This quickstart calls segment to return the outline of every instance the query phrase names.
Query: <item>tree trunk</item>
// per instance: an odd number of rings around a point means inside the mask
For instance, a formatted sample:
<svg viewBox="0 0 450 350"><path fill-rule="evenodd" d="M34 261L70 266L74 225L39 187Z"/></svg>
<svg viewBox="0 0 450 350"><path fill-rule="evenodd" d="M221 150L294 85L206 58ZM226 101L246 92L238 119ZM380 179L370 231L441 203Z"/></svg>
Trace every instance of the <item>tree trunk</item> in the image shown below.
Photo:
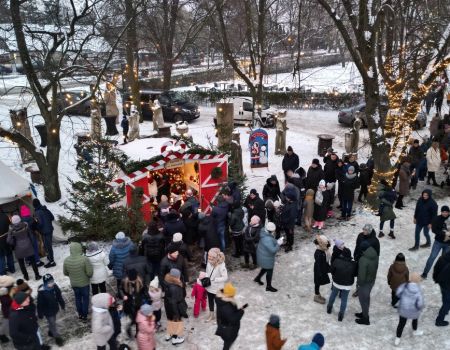
<svg viewBox="0 0 450 350"><path fill-rule="evenodd" d="M165 58L163 62L163 89L166 90L170 90L171 86L171 81L173 65L173 61L170 59Z"/></svg>

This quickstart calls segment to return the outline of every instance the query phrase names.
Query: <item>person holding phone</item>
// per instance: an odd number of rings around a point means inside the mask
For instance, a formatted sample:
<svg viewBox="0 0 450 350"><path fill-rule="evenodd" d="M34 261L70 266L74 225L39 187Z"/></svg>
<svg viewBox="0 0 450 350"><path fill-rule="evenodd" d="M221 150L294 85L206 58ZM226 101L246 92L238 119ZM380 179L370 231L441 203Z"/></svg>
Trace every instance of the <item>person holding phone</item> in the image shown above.
<svg viewBox="0 0 450 350"><path fill-rule="evenodd" d="M244 310L248 307L248 303L239 308L234 298L236 294L236 288L230 283L226 283L223 289L216 294L217 314L217 329L215 334L223 339L224 343L223 350L229 350L236 339L237 339L240 327L240 321L244 314Z"/></svg>

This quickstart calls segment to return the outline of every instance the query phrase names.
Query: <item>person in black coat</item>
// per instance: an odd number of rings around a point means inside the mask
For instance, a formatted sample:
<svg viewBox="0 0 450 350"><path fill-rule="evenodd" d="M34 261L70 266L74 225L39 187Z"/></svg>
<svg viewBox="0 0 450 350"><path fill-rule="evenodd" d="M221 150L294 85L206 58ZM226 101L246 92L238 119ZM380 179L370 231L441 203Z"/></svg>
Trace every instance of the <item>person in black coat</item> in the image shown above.
<svg viewBox="0 0 450 350"><path fill-rule="evenodd" d="M285 180L286 179L287 171L292 169L293 173L299 167L300 163L298 155L294 152L292 147L288 145L287 152L284 156L282 163L282 168L284 172L285 176Z"/></svg>
<svg viewBox="0 0 450 350"><path fill-rule="evenodd" d="M58 346L63 346L63 340L60 335L56 326L56 316L60 309L65 310L65 302L63 298L59 287L54 281L53 276L49 274L43 275L43 285L39 286L38 290L37 303L37 310L38 318L41 319L45 316L48 322L49 328L49 336L54 337Z"/></svg>
<svg viewBox="0 0 450 350"><path fill-rule="evenodd" d="M183 235L180 233L175 233L173 236L173 241L168 245L167 252L174 249L180 253L184 258L184 259L188 261L192 261L192 254L188 246L183 240Z"/></svg>
<svg viewBox="0 0 450 350"><path fill-rule="evenodd" d="M10 220L8 216L2 211L0 211L0 276L6 274L6 266L7 266L9 273L15 273L14 259L11 247L7 242L8 232L9 232Z"/></svg>
<svg viewBox="0 0 450 350"><path fill-rule="evenodd" d="M325 175L318 159L313 159L312 163L308 170L306 180L306 189L312 189L316 191L320 181L325 178Z"/></svg>
<svg viewBox="0 0 450 350"><path fill-rule="evenodd" d="M123 275L127 275L129 271L133 269L137 271L138 274L146 286L150 281L151 268L146 257L139 255L138 251L138 247L133 243L131 247L129 252L129 256L124 260L123 265Z"/></svg>
<svg viewBox="0 0 450 350"><path fill-rule="evenodd" d="M164 304L166 315L169 322L182 322L182 318L188 318L187 311L187 305L185 299L186 294L184 288L183 283L180 278L181 278L181 271L176 268L171 268L164 278L164 283L166 287L165 289ZM180 334L167 334L171 337L167 340L172 340L172 344L175 345L183 342L184 340Z"/></svg>
<svg viewBox="0 0 450 350"><path fill-rule="evenodd" d="M15 349L20 350L37 350L41 349L40 341L37 333L39 328L36 315L36 308L28 294L21 291L14 294L13 301L11 305L11 310L9 316L9 325L10 337L12 338Z"/></svg>
<svg viewBox="0 0 450 350"><path fill-rule="evenodd" d="M327 183L337 182L336 181L336 172L337 164L339 160L338 156L333 152L328 156L324 157L324 178Z"/></svg>
<svg viewBox="0 0 450 350"><path fill-rule="evenodd" d="M325 304L325 298L322 297L320 293L320 286L325 285L331 283L328 275L330 271L330 266L327 258L327 254L330 244L327 238L323 235L317 235L317 237L314 241L316 248L314 255L314 284L315 290L314 301L321 304Z"/></svg>
<svg viewBox="0 0 450 350"><path fill-rule="evenodd" d="M368 187L370 186L371 182L371 175L370 171L365 163L361 163L360 166L359 180L360 184L360 191L358 197L358 201L361 202L363 201L363 196L365 201L367 199L368 191Z"/></svg>
<svg viewBox="0 0 450 350"><path fill-rule="evenodd" d="M155 276L159 275L160 265L161 260L165 254L165 240L162 232L158 229L158 225L155 221L151 221L148 226L147 231L144 235L142 240L141 245L143 249L143 254L146 258L151 268L149 280L151 281Z"/></svg>
<svg viewBox="0 0 450 350"><path fill-rule="evenodd" d="M359 261L359 260L363 253L363 251L361 247L363 241L367 241L369 244L369 246L374 248L378 256L380 256L380 244L375 231L372 226L373 225L367 224L366 223L363 227L363 231L358 235L354 251L354 257L355 261Z"/></svg>
<svg viewBox="0 0 450 350"><path fill-rule="evenodd" d="M216 294L217 314L217 329L215 334L223 339L224 343L223 350L229 350L237 337L240 329L240 321L244 314L244 310L249 304L245 304L242 308L238 308L236 301L234 299L236 292L236 290L231 283L226 283L223 289Z"/></svg>
<svg viewBox="0 0 450 350"><path fill-rule="evenodd" d="M297 220L298 211L297 196L292 185L287 184L285 189L283 190L285 199L283 205L280 217L281 225L285 232L286 236L286 243L285 252L289 252L293 249L294 239L294 232L295 224Z"/></svg>
<svg viewBox="0 0 450 350"><path fill-rule="evenodd" d="M164 277L169 273L171 269L177 269L182 272L180 277L184 287L189 281L189 277L186 262L182 255L178 252L174 246L169 246L168 253L162 260L161 262L159 280L164 291L166 286L164 282Z"/></svg>
<svg viewBox="0 0 450 350"><path fill-rule="evenodd" d="M439 258L434 268L433 275L433 280L440 286L442 297L442 304L435 322L435 325L440 327L449 325L449 322L444 320L446 316L450 310L450 250L447 253Z"/></svg>
<svg viewBox="0 0 450 350"><path fill-rule="evenodd" d="M349 293L354 282L354 279L357 273L357 264L352 259L350 250L346 248L343 241L339 240L335 240L335 245L333 249L333 253L331 263L332 285L332 289L327 306L327 313L331 314L334 302L338 293L341 299L340 310L338 316L338 321L342 321L345 313Z"/></svg>
<svg viewBox="0 0 450 350"><path fill-rule="evenodd" d="M336 180L338 184L338 192L339 206L336 208L341 209L342 207L342 184L345 174L345 166L343 161L342 160L338 160L335 172Z"/></svg>
<svg viewBox="0 0 450 350"><path fill-rule="evenodd" d="M121 126L123 131L124 144L126 144L128 140L128 135L127 137L129 130L129 122L126 115L123 115L123 118L121 122Z"/></svg>
<svg viewBox="0 0 450 350"><path fill-rule="evenodd" d="M203 255L202 264L206 268L207 259L207 255L208 251L212 248L220 248L220 241L218 236L216 232L216 229L213 218L211 216L204 213L199 213L199 221L198 232L200 239L200 245L203 249Z"/></svg>
<svg viewBox="0 0 450 350"><path fill-rule="evenodd" d="M186 234L186 228L180 216L175 210L171 210L169 214L167 214L166 219L164 226L163 232L166 245L167 246L172 241L173 235L174 234L178 232L182 234Z"/></svg>
<svg viewBox="0 0 450 350"><path fill-rule="evenodd" d="M276 175L271 175L271 177L266 180L266 184L264 186L262 194L263 196L263 201L265 202L270 199L270 200L274 201L279 200L281 192L280 190L280 186L277 178Z"/></svg>
<svg viewBox="0 0 450 350"><path fill-rule="evenodd" d="M186 244L191 245L198 241L198 236L198 211L194 212L191 211L189 207L181 211L183 223L184 223L186 230L186 234L182 236Z"/></svg>
<svg viewBox="0 0 450 350"><path fill-rule="evenodd" d="M355 190L359 187L359 180L358 175L355 171L355 169L352 165L347 168L347 172L344 176L339 186L342 186L341 197L342 201L341 203L342 207L341 209L342 211L341 220L349 220L351 216L352 212L354 198L354 194Z"/></svg>
<svg viewBox="0 0 450 350"><path fill-rule="evenodd" d="M266 216L266 214L264 202L259 196L258 192L254 189L252 189L246 199L243 205L247 208L248 212L248 220L250 220L254 215L258 216L261 220L261 222L265 222Z"/></svg>

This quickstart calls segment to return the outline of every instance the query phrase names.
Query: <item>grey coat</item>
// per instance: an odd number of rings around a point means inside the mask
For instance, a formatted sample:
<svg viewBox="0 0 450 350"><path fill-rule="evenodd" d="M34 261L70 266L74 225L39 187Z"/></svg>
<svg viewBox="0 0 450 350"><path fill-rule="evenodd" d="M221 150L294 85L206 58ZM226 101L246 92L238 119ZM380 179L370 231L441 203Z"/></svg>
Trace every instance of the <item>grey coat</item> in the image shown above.
<svg viewBox="0 0 450 350"><path fill-rule="evenodd" d="M92 317L91 326L94 340L96 345L100 347L106 345L108 341L114 333L114 326L113 321L108 309L112 297L107 293L100 293L92 297Z"/></svg>
<svg viewBox="0 0 450 350"><path fill-rule="evenodd" d="M31 234L28 227L28 224L24 222L21 222L15 225L11 225L7 240L8 244L14 247L14 251L16 259L21 259L29 257L34 255L34 251L32 245Z"/></svg>
<svg viewBox="0 0 450 350"><path fill-rule="evenodd" d="M419 285L418 284L409 282L410 283L404 283L399 286L396 292L397 295L400 299L398 307L399 315L402 317L409 319L418 319L419 316L424 307L424 299L423 294Z"/></svg>

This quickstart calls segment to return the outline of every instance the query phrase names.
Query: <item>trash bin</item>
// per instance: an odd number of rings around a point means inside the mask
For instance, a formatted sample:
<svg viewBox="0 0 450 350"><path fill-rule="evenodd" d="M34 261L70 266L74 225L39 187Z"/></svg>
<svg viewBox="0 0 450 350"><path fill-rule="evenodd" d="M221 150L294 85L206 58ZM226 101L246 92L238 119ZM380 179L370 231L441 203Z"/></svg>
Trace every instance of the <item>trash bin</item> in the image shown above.
<svg viewBox="0 0 450 350"><path fill-rule="evenodd" d="M45 125L46 124L37 124L39 125L35 125L35 127L37 130L40 136L41 140L40 147L46 147L47 145L47 129Z"/></svg>
<svg viewBox="0 0 450 350"><path fill-rule="evenodd" d="M345 133L345 152L348 153L354 153L353 146L353 134L352 132L349 132Z"/></svg>
<svg viewBox="0 0 450 350"><path fill-rule="evenodd" d="M327 151L327 149L332 147L332 142L334 138L334 136L327 134L321 134L317 136L319 140L318 143L318 155L322 157L326 155Z"/></svg>

